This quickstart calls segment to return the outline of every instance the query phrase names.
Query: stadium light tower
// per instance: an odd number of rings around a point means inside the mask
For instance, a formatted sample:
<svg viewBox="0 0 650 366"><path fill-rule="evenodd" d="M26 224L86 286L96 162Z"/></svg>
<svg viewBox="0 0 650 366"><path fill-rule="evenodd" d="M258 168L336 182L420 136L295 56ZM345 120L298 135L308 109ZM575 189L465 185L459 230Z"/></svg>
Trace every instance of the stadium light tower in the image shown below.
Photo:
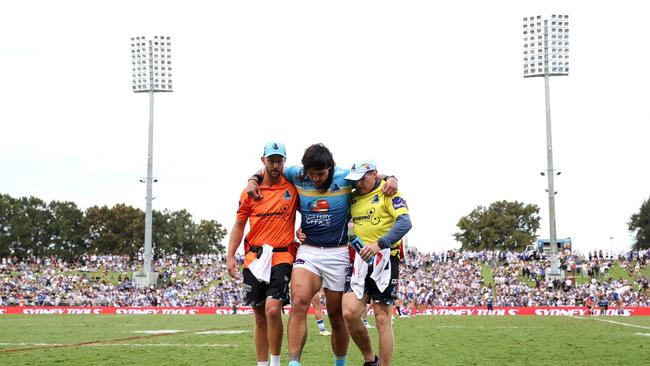
<svg viewBox="0 0 650 366"><path fill-rule="evenodd" d="M152 271L153 252L152 247L152 185L155 180L152 175L153 171L153 115L154 93L159 92L172 92L171 42L169 36L156 36L148 40L143 36L131 37L132 69L132 88L134 93L149 93L149 115L146 190L145 232L144 245L144 272L138 272L134 274L135 283L141 286L148 286L157 284L158 274Z"/></svg>
<svg viewBox="0 0 650 366"><path fill-rule="evenodd" d="M547 274L548 278L561 278L558 255L555 212L555 200L554 177L556 173L553 168L552 138L551 131L550 104L549 79L552 76L564 76L569 74L569 29L568 15L552 15L550 19L544 19L540 16L523 18L524 59L524 78L533 77L544 77L545 83L546 128L547 146L547 169L546 174L548 182L550 241L550 261L551 267Z"/></svg>

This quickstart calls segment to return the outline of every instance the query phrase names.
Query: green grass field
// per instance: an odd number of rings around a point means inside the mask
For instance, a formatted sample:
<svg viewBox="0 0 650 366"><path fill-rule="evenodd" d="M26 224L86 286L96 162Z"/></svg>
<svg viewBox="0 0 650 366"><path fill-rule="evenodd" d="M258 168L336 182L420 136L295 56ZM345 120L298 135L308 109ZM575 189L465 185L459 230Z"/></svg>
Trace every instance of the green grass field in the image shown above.
<svg viewBox="0 0 650 366"><path fill-rule="evenodd" d="M256 363L252 341L252 316L206 315L182 316L140 315L77 315L44 315L40 316L2 315L0 319L0 365L252 365ZM646 365L650 363L650 317L606 317L594 318L522 316L500 317L419 316L406 319L397 318L394 325L396 340L393 365ZM303 356L303 365L333 365L329 338L318 335L311 315L309 321L309 336ZM348 365L359 365L363 362L356 347L351 343L348 359ZM158 335L141 332L155 330L178 330L175 334ZM283 365L287 364L286 337L283 343ZM376 346L376 332L372 328L371 335ZM195 334L200 332L214 332L210 334Z"/></svg>

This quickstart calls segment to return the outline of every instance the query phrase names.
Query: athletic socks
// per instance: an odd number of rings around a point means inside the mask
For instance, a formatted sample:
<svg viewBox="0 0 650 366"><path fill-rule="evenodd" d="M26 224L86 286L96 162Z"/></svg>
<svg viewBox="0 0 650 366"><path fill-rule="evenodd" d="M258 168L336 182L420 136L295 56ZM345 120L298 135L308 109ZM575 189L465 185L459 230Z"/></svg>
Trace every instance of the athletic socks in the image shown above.
<svg viewBox="0 0 650 366"><path fill-rule="evenodd" d="M316 322L320 331L325 331L326 329L324 324L324 320L322 319L318 320Z"/></svg>
<svg viewBox="0 0 650 366"><path fill-rule="evenodd" d="M281 366L280 359L280 355L275 356L273 355L270 356L270 361L269 366Z"/></svg>
<svg viewBox="0 0 650 366"><path fill-rule="evenodd" d="M268 361L258 361L257 364L257 366L269 366L269 365Z"/></svg>
<svg viewBox="0 0 650 366"><path fill-rule="evenodd" d="M334 366L345 366L346 364L346 356L348 355L338 356L335 355L334 358ZM288 365L291 366L293 365Z"/></svg>

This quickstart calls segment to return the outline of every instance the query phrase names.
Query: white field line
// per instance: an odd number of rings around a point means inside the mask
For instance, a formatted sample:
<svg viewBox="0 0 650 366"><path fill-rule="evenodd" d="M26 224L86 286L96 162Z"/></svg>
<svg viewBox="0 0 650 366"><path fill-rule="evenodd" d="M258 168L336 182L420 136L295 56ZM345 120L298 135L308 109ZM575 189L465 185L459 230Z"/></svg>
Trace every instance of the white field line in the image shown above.
<svg viewBox="0 0 650 366"><path fill-rule="evenodd" d="M210 331L204 331L192 333L198 335L219 335L240 334L250 332L250 330L214 330ZM153 335L162 334L174 334L184 332L188 332L183 330L174 330L170 329L168 330L143 330L131 331L131 333L148 334L155 334Z"/></svg>
<svg viewBox="0 0 650 366"><path fill-rule="evenodd" d="M616 321L591 317L571 317L575 319L585 320L590 319L596 321L604 322L630 327L639 328L643 329L650 330L650 326L644 326L633 324Z"/></svg>
<svg viewBox="0 0 650 366"><path fill-rule="evenodd" d="M508 326L471 326L449 325L448 326L442 325L433 325L431 326L427 326L427 328L453 329L509 329L521 329L519 328L526 329L539 329L543 327L530 327Z"/></svg>
<svg viewBox="0 0 650 366"><path fill-rule="evenodd" d="M137 331L131 331L131 333L150 334L173 334L178 333L183 331L181 330L141 330Z"/></svg>
<svg viewBox="0 0 650 366"><path fill-rule="evenodd" d="M83 345L83 347L198 347L202 348L219 347L238 347L238 344L197 344L175 343L150 343L152 344L142 343L102 343L96 344Z"/></svg>
<svg viewBox="0 0 650 366"><path fill-rule="evenodd" d="M61 346L64 344L52 343L27 343L21 342L23 343L0 343L0 346Z"/></svg>
<svg viewBox="0 0 650 366"><path fill-rule="evenodd" d="M235 334L239 334L251 332L250 330L215 330L211 331L205 331L193 333L196 335L220 335Z"/></svg>
<svg viewBox="0 0 650 366"><path fill-rule="evenodd" d="M96 344L80 345L80 347L102 347L106 346L121 347L237 347L240 345L234 344L195 344L173 343L153 343L149 344L143 343L136 344L132 343L102 343ZM0 346L63 346L63 344L51 343L0 343Z"/></svg>

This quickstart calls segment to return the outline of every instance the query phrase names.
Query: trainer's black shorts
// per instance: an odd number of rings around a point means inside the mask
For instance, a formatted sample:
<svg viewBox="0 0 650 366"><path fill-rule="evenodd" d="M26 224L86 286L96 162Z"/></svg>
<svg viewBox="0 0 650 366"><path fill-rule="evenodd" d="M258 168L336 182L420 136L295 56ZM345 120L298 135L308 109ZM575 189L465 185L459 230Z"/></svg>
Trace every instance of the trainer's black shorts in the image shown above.
<svg viewBox="0 0 650 366"><path fill-rule="evenodd" d="M282 263L272 267L271 271L270 284L258 281L257 279L248 268L244 268L243 273L243 305L250 306L259 306L264 304L267 298L272 298L281 301L283 306L289 303L289 282L291 277L292 265L286 263Z"/></svg>
<svg viewBox="0 0 650 366"><path fill-rule="evenodd" d="M369 267L365 280L364 293L369 294L369 301L382 304L393 305L397 294L397 289L399 274L399 257L395 256L390 256L391 266L391 276L390 283L383 292L380 292L375 282L371 277L373 266ZM347 275L344 292L350 292L352 291L350 283L350 275Z"/></svg>

